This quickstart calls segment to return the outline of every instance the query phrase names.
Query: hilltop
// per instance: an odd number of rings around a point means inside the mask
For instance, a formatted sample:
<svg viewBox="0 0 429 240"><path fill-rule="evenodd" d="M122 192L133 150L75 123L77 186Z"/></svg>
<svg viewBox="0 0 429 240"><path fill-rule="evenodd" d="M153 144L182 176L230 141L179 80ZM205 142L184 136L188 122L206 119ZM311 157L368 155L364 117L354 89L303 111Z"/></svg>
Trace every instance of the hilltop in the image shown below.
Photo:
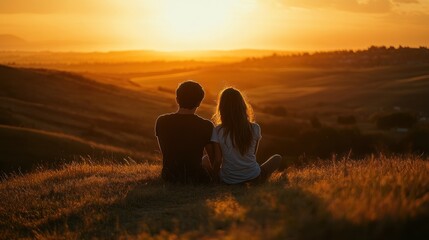
<svg viewBox="0 0 429 240"><path fill-rule="evenodd" d="M93 238L124 239L427 239L429 235L429 177L429 161L414 157L392 157L374 156L364 160L334 159L300 167L290 167L283 173L277 173L267 184L248 186L232 186L220 185L200 186L168 185L160 180L160 166L148 164L98 164L88 159L84 162L68 164L57 170L42 170L22 176L16 175L0 181L0 193L2 197L0 204L0 238L6 239L23 238L52 239L89 239Z"/></svg>

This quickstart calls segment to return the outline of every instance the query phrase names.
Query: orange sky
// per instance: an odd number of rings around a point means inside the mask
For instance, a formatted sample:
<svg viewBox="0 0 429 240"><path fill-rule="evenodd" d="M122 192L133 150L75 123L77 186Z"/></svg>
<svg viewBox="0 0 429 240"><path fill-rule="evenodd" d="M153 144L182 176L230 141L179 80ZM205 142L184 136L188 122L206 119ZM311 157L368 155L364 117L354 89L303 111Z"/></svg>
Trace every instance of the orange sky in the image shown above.
<svg viewBox="0 0 429 240"><path fill-rule="evenodd" d="M179 0L21 0L0 0L0 6L0 49L65 50L115 50L138 49L173 50L231 49L255 48L260 49L304 50L318 50L355 48L365 48L371 45L386 45L429 46L429 0ZM28 43L1 43L1 36L6 34L20 37Z"/></svg>

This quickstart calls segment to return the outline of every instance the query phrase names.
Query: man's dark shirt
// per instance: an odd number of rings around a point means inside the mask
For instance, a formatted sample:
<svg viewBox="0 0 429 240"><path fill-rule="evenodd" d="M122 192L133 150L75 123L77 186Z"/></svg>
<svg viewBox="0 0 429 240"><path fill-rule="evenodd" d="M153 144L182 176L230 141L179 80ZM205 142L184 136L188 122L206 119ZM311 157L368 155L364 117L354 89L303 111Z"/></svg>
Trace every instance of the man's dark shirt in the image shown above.
<svg viewBox="0 0 429 240"><path fill-rule="evenodd" d="M163 161L162 178L168 182L191 183L198 183L211 181L209 176L202 166L202 159L204 147L209 144L213 128L213 125L210 121L193 114L186 114L172 113L159 116L156 122L155 129L155 133L158 138L159 143L163 156Z"/></svg>

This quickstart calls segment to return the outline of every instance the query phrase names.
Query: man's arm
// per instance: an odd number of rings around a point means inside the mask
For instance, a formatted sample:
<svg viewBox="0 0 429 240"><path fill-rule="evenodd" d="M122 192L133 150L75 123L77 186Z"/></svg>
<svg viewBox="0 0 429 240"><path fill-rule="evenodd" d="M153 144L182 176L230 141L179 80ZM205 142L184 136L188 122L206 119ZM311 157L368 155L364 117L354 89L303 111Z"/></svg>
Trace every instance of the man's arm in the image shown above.
<svg viewBox="0 0 429 240"><path fill-rule="evenodd" d="M164 145L162 141L162 138L159 137L162 123L161 117L158 117L155 123L154 130L154 134L157 140L158 145L160 154L161 154L161 160L164 152L163 145L164 147Z"/></svg>
<svg viewBox="0 0 429 240"><path fill-rule="evenodd" d="M161 142L160 144L160 140L159 137L156 137L159 149L159 151L161 155L161 158L163 153Z"/></svg>

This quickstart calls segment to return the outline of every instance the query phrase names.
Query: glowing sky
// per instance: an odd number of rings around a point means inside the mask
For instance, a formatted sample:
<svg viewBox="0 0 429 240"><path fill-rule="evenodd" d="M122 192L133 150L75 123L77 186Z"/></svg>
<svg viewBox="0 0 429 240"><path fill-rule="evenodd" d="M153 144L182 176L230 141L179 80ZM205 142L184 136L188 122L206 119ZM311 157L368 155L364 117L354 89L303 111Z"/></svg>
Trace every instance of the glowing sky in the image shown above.
<svg viewBox="0 0 429 240"><path fill-rule="evenodd" d="M365 48L371 45L386 45L429 46L429 0L125 0L0 0L0 34L14 35L29 41L34 48L41 49L68 50L107 50L130 49L180 50L217 49L241 49L246 48L300 50L315 50L355 48Z"/></svg>

